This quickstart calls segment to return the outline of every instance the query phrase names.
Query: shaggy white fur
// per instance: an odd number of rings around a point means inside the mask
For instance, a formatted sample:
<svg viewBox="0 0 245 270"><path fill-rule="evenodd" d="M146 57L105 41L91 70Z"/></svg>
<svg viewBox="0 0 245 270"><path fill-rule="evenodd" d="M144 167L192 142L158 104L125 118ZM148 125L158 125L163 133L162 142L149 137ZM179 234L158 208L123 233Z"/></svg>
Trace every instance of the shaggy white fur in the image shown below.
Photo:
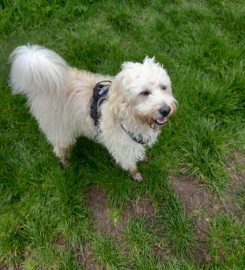
<svg viewBox="0 0 245 270"><path fill-rule="evenodd" d="M70 148L75 142L77 137L83 135L93 139L104 145L122 168L129 171L133 178L138 181L142 180L142 176L137 169L137 162L146 159L145 152L145 146L152 146L157 139L161 129L168 119L176 111L176 101L172 95L171 82L167 73L161 65L155 62L154 58L146 57L143 63L126 62L122 66L122 70L114 77L92 73L87 71L80 71L71 67L55 52L37 45L18 46L9 57L11 62L10 83L14 94L21 93L26 94L32 115L36 118L42 131L46 134L48 141L54 146L54 152L66 166ZM90 115L90 108L94 85L103 80L112 80L107 100L101 106L101 117L99 121L99 128L96 128ZM145 145L135 142L129 134L133 134L135 138L140 137L145 141Z"/></svg>

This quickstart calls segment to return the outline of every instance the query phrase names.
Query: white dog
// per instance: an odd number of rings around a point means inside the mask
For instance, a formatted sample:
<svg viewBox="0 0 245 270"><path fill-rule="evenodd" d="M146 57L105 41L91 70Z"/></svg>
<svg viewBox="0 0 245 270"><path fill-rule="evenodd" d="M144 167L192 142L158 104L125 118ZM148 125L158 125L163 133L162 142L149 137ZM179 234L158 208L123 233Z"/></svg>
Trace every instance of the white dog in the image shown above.
<svg viewBox="0 0 245 270"><path fill-rule="evenodd" d="M137 168L137 162L147 160L145 146L152 146L156 141L161 129L176 109L176 101L172 94L170 78L164 68L153 59L146 57L143 64L139 63L127 62L122 65L122 70L114 77L104 75L94 74L87 71L81 71L71 67L56 53L43 47L35 45L19 46L13 52L10 57L12 64L10 76L10 82L13 93L21 93L26 95L31 112L38 122L41 129L46 134L48 141L54 146L54 152L63 164L67 164L70 149L80 135L91 138L104 145L119 165L130 173L135 180L139 181L143 179Z"/></svg>

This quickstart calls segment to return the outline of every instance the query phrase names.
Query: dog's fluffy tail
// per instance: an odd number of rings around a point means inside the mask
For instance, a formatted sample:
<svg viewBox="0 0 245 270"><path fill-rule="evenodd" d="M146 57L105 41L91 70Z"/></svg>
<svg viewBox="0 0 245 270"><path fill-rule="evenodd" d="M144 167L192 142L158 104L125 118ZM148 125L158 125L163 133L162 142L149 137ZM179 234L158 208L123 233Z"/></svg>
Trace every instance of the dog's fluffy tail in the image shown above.
<svg viewBox="0 0 245 270"><path fill-rule="evenodd" d="M53 94L62 92L66 91L67 87L68 77L68 71L67 73L69 67L65 61L57 54L53 51L37 45L28 45L24 46L20 46L15 49L10 56L10 61L12 64L10 74L10 83L12 90L14 94L21 93L28 95L37 91L45 91Z"/></svg>

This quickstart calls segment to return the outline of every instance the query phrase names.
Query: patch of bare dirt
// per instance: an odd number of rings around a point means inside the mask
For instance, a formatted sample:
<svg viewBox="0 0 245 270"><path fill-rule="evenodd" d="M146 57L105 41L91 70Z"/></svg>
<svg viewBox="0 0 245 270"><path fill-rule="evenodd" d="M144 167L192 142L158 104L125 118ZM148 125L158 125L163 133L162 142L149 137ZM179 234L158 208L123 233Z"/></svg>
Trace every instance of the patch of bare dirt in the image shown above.
<svg viewBox="0 0 245 270"><path fill-rule="evenodd" d="M11 268L6 267L4 264L0 263L0 270L9 270Z"/></svg>
<svg viewBox="0 0 245 270"><path fill-rule="evenodd" d="M215 199L213 194L206 190L204 186L199 184L195 178L191 176L180 176L175 178L174 178L172 183L175 191L180 198L183 203L185 210L188 214L192 213L195 210L201 207L201 208L210 209L214 204Z"/></svg>
<svg viewBox="0 0 245 270"><path fill-rule="evenodd" d="M245 185L245 155L237 152L228 160L227 165L230 177L230 182L225 192L223 197L221 198L222 206L223 211L229 212L231 213L236 217L241 220L244 220L244 209L238 204L236 199L237 195L241 188L241 187Z"/></svg>
<svg viewBox="0 0 245 270"><path fill-rule="evenodd" d="M204 264L209 263L210 259L208 255L207 248L206 236L208 230L210 217L214 215L216 208L216 200L214 195L210 192L206 190L204 186L199 184L194 177L188 176L180 176L174 178L172 182L174 190L182 202L186 213L190 217L193 224L195 228L195 237L198 244L195 251L195 257L199 262Z"/></svg>
<svg viewBox="0 0 245 270"><path fill-rule="evenodd" d="M240 152L235 152L234 154L234 158L235 162L241 165L245 165L245 154L239 153ZM244 173L245 173L244 169L243 172Z"/></svg>
<svg viewBox="0 0 245 270"><path fill-rule="evenodd" d="M122 215L119 226L123 229L127 228L128 223L131 217L144 217L146 221L153 218L155 214L155 209L153 205L150 201L150 199L146 196L142 196L144 197L140 197L133 201L125 210Z"/></svg>
<svg viewBox="0 0 245 270"><path fill-rule="evenodd" d="M66 239L62 236L58 236L54 241L54 245L58 247L63 247L68 245L66 244L68 244Z"/></svg>
<svg viewBox="0 0 245 270"><path fill-rule="evenodd" d="M196 250L195 257L201 263L207 264L210 260L207 250L207 244L206 239L210 221L217 213L227 213L231 214L236 218L240 220L244 220L244 215L242 210L236 202L236 196L242 185L245 184L245 170L236 170L235 168L236 164L245 165L245 155L237 153L228 161L227 167L230 175L230 183L226 189L222 197L218 197L209 190L205 188L205 186L201 184L192 176L179 176L172 179L173 189L182 202L186 213L190 218L193 223L195 230L195 236L198 244Z"/></svg>
<svg viewBox="0 0 245 270"><path fill-rule="evenodd" d="M0 270L22 270L23 269L21 265L19 264L15 266L8 266L1 262L0 263Z"/></svg>
<svg viewBox="0 0 245 270"><path fill-rule="evenodd" d="M127 254L127 242L123 234L123 232L127 229L130 219L134 217L144 217L147 223L151 222L151 224L156 212L154 207L150 200L147 196L143 196L138 198L132 202L130 204L120 215L118 219L114 220L110 217L110 209L107 203L107 197L105 192L101 189L97 187L91 187L87 192L87 203L92 213L94 221L94 224L97 230L103 233L110 233L114 238L118 242L122 243L122 247ZM92 257L92 254L89 255ZM86 262L86 255L85 260Z"/></svg>
<svg viewBox="0 0 245 270"><path fill-rule="evenodd" d="M95 260L92 254L92 252L91 248L87 245L81 250L82 249L77 249L75 252L75 256L78 262L84 263L83 264L83 269L86 270L94 270L101 269L101 268L97 262Z"/></svg>
<svg viewBox="0 0 245 270"><path fill-rule="evenodd" d="M86 245L81 248L76 248L73 250L73 254L76 259L78 262L83 264L83 269L88 270L92 270L101 269L98 264L93 257L92 254L91 247L90 249L89 245ZM68 247L69 245L68 241L62 236L59 236L55 239L54 244L57 248Z"/></svg>
<svg viewBox="0 0 245 270"><path fill-rule="evenodd" d="M169 254L170 254L170 250L169 247L165 246L167 245L163 243L161 244L156 244L152 245L152 249L155 255L160 261L164 261Z"/></svg>
<svg viewBox="0 0 245 270"><path fill-rule="evenodd" d="M151 218L155 213L154 207L147 196L140 197L135 200L124 210L119 219L115 222L110 218L109 213L109 209L106 198L106 193L102 190L96 187L93 187L88 190L87 194L88 200L88 205L92 212L94 219L95 225L100 232L105 233L110 233L115 236L119 241L121 238L121 234L127 227L130 218L135 217L140 217Z"/></svg>
<svg viewBox="0 0 245 270"><path fill-rule="evenodd" d="M110 220L109 215L109 209L107 204L106 193L102 190L96 187L93 187L88 190L87 195L88 199L87 201L88 205L92 212L94 220L95 225L99 231L103 233L110 232L112 231L114 226L113 225Z"/></svg>
<svg viewBox="0 0 245 270"><path fill-rule="evenodd" d="M0 270L19 270L23 269L19 266L13 267L9 267L5 265L0 262Z"/></svg>

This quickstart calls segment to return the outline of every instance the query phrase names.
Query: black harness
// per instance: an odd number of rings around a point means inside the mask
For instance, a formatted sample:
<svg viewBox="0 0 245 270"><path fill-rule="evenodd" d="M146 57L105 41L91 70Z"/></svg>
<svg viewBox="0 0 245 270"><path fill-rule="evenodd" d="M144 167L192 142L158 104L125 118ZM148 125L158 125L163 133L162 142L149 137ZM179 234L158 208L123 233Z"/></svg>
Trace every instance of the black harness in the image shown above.
<svg viewBox="0 0 245 270"><path fill-rule="evenodd" d="M106 80L104 81L98 82L93 89L93 98L92 103L90 109L91 109L90 113L91 117L94 121L94 125L97 126L98 126L99 120L101 114L100 109L101 104L106 100L111 82L112 81Z"/></svg>
<svg viewBox="0 0 245 270"><path fill-rule="evenodd" d="M100 115L101 117L100 107L103 102L107 99L109 88L111 84L111 81L109 80L103 80L105 81L98 82L93 89L93 97L90 109L90 115L94 122L94 124L97 128L98 127L99 121ZM128 131L121 123L122 130L123 129L128 136L132 138L131 139L137 143L144 145L145 144L149 141L148 140L146 141L141 134L139 136L135 136L132 132Z"/></svg>

